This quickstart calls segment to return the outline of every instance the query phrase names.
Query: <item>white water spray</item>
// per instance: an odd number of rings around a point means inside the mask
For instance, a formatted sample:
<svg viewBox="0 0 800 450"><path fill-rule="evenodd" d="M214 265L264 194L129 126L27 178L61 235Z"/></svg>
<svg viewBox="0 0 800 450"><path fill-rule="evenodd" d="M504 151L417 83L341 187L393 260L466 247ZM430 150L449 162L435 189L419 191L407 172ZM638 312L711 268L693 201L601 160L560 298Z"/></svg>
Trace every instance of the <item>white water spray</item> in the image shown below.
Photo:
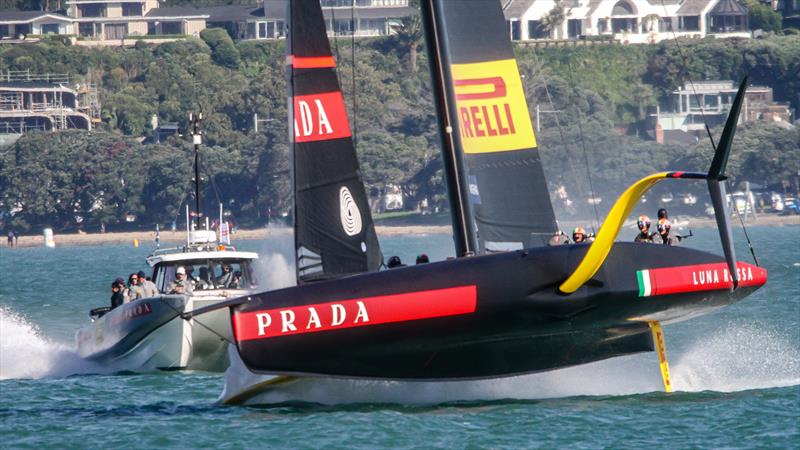
<svg viewBox="0 0 800 450"><path fill-rule="evenodd" d="M11 379L23 379L53 377L63 377L75 374L88 373L109 373L110 369L82 359L69 346L52 341L42 336L38 328L22 317L10 311L6 308L0 308L0 380Z"/></svg>

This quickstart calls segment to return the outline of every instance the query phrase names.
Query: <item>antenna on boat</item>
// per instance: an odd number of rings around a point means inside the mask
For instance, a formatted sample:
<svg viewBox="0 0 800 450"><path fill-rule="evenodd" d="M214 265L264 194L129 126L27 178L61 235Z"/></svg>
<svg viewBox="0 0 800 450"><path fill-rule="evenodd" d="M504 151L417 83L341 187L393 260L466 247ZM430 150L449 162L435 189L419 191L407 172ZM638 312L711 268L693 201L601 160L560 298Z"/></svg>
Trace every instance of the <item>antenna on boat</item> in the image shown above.
<svg viewBox="0 0 800 450"><path fill-rule="evenodd" d="M196 216L196 229L201 229L200 208L200 188L199 153L199 147L202 142L202 133L199 129L199 125L203 118L202 112L197 114L189 113L189 121L192 127L191 131L194 145L194 161L195 183L195 198L196 208L195 212Z"/></svg>

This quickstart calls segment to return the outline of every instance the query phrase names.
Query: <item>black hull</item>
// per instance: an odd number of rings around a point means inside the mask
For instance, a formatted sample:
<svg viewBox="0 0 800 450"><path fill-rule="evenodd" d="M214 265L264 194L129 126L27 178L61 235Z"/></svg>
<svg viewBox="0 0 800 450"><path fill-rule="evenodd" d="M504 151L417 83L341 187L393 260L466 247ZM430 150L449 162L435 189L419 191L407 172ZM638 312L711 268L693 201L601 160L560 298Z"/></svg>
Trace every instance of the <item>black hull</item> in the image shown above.
<svg viewBox="0 0 800 450"><path fill-rule="evenodd" d="M706 282L678 288L679 292L644 295L640 270L656 271L660 268L717 267L725 262L719 256L685 248L619 242L594 278L572 295L560 295L556 289L586 253L587 245L561 246L451 260L316 283L254 295L249 302L231 309L233 326L242 360L252 371L275 374L300 374L410 380L448 380L490 378L550 370L653 349L648 320L677 321L700 315L742 299L764 283L767 272L754 267L756 279L732 292L728 287L710 289ZM414 297L433 291L433 300L456 287L462 292L447 302L464 304L465 311L449 311L438 317L423 317L429 308ZM400 320L375 324L388 315L387 296L399 295L413 309ZM343 305L336 325L325 312L336 304ZM302 314L311 307L320 313L312 321ZM364 311L354 309L360 298ZM285 318L295 319L285 326Z"/></svg>

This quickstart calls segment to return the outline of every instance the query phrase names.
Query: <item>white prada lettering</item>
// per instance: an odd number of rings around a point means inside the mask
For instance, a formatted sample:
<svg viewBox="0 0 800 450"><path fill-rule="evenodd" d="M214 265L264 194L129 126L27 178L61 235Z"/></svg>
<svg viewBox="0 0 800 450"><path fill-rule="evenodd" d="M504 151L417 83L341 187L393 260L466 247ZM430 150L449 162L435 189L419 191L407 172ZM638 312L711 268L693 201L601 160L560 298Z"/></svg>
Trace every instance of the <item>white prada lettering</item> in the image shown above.
<svg viewBox="0 0 800 450"><path fill-rule="evenodd" d="M344 307L340 304L331 304L332 315L332 319L331 326L337 326L341 325L344 321L346 317L346 312Z"/></svg>
<svg viewBox="0 0 800 450"><path fill-rule="evenodd" d="M265 330L271 325L271 317L268 313L256 314L259 330L258 336L262 336L265 334Z"/></svg>
<svg viewBox="0 0 800 450"><path fill-rule="evenodd" d="M314 328L320 328L321 324L319 316L315 308L314 307L310 307L308 308L309 312L309 318L308 323L306 328L307 330L311 328L312 324L314 325Z"/></svg>
<svg viewBox="0 0 800 450"><path fill-rule="evenodd" d="M293 324L295 317L295 313L291 310L284 310L280 311L282 322L282 333L289 331L296 331L297 329Z"/></svg>
<svg viewBox="0 0 800 450"><path fill-rule="evenodd" d="M360 318L362 322L369 322L369 317L365 306L362 301L357 301L358 310L354 323L358 323Z"/></svg>

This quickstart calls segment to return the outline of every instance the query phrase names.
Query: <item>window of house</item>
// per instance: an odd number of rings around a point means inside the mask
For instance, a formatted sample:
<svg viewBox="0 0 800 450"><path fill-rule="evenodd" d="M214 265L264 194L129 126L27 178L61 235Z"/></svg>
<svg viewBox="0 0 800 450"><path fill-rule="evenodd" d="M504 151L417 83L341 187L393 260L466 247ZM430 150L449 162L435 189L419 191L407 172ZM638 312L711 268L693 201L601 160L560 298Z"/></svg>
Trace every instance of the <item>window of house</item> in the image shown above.
<svg viewBox="0 0 800 450"><path fill-rule="evenodd" d="M122 16L142 16L142 3L122 3Z"/></svg>
<svg viewBox="0 0 800 450"><path fill-rule="evenodd" d="M259 22L258 25L258 39L262 39L267 37L267 23L265 22ZM274 23L272 28L273 34L274 32Z"/></svg>
<svg viewBox="0 0 800 450"><path fill-rule="evenodd" d="M80 12L79 17L106 17L106 4L87 4L85 5L78 5L79 11Z"/></svg>
<svg viewBox="0 0 800 450"><path fill-rule="evenodd" d="M59 34L59 24L55 23L51 23L47 24L41 24L40 28L41 30L41 34Z"/></svg>
<svg viewBox="0 0 800 450"><path fill-rule="evenodd" d="M598 33L603 34L601 33L605 33L608 31L607 24L607 20L605 19L598 19L597 24Z"/></svg>
<svg viewBox="0 0 800 450"><path fill-rule="evenodd" d="M94 35L94 24L92 23L85 23L81 22L83 23L78 23L78 35L86 37L90 37Z"/></svg>
<svg viewBox="0 0 800 450"><path fill-rule="evenodd" d="M169 22L161 22L161 34L166 35L179 35L183 34L182 27L182 22L178 21L171 21Z"/></svg>
<svg viewBox="0 0 800 450"><path fill-rule="evenodd" d="M17 24L15 27L15 35L17 36L22 35L26 35L31 34L32 30L31 28L31 24Z"/></svg>
<svg viewBox="0 0 800 450"><path fill-rule="evenodd" d="M679 23L679 30L684 31L699 31L699 16L681 16Z"/></svg>
<svg viewBox="0 0 800 450"><path fill-rule="evenodd" d="M582 34L582 19L568 19L568 38L579 38Z"/></svg>
<svg viewBox="0 0 800 450"><path fill-rule="evenodd" d="M0 25L0 38L5 37L9 37L10 35L9 25Z"/></svg>
<svg viewBox="0 0 800 450"><path fill-rule="evenodd" d="M536 20L528 20L528 39L544 39L549 38L550 34L544 27L540 21Z"/></svg>
<svg viewBox="0 0 800 450"><path fill-rule="evenodd" d="M521 28L520 21L516 20L512 21L511 20L510 28L511 26L510 33L510 39L513 40L517 41L521 39Z"/></svg>
<svg viewBox="0 0 800 450"><path fill-rule="evenodd" d="M658 21L658 31L661 32L667 32L672 31L672 17L661 17Z"/></svg>

